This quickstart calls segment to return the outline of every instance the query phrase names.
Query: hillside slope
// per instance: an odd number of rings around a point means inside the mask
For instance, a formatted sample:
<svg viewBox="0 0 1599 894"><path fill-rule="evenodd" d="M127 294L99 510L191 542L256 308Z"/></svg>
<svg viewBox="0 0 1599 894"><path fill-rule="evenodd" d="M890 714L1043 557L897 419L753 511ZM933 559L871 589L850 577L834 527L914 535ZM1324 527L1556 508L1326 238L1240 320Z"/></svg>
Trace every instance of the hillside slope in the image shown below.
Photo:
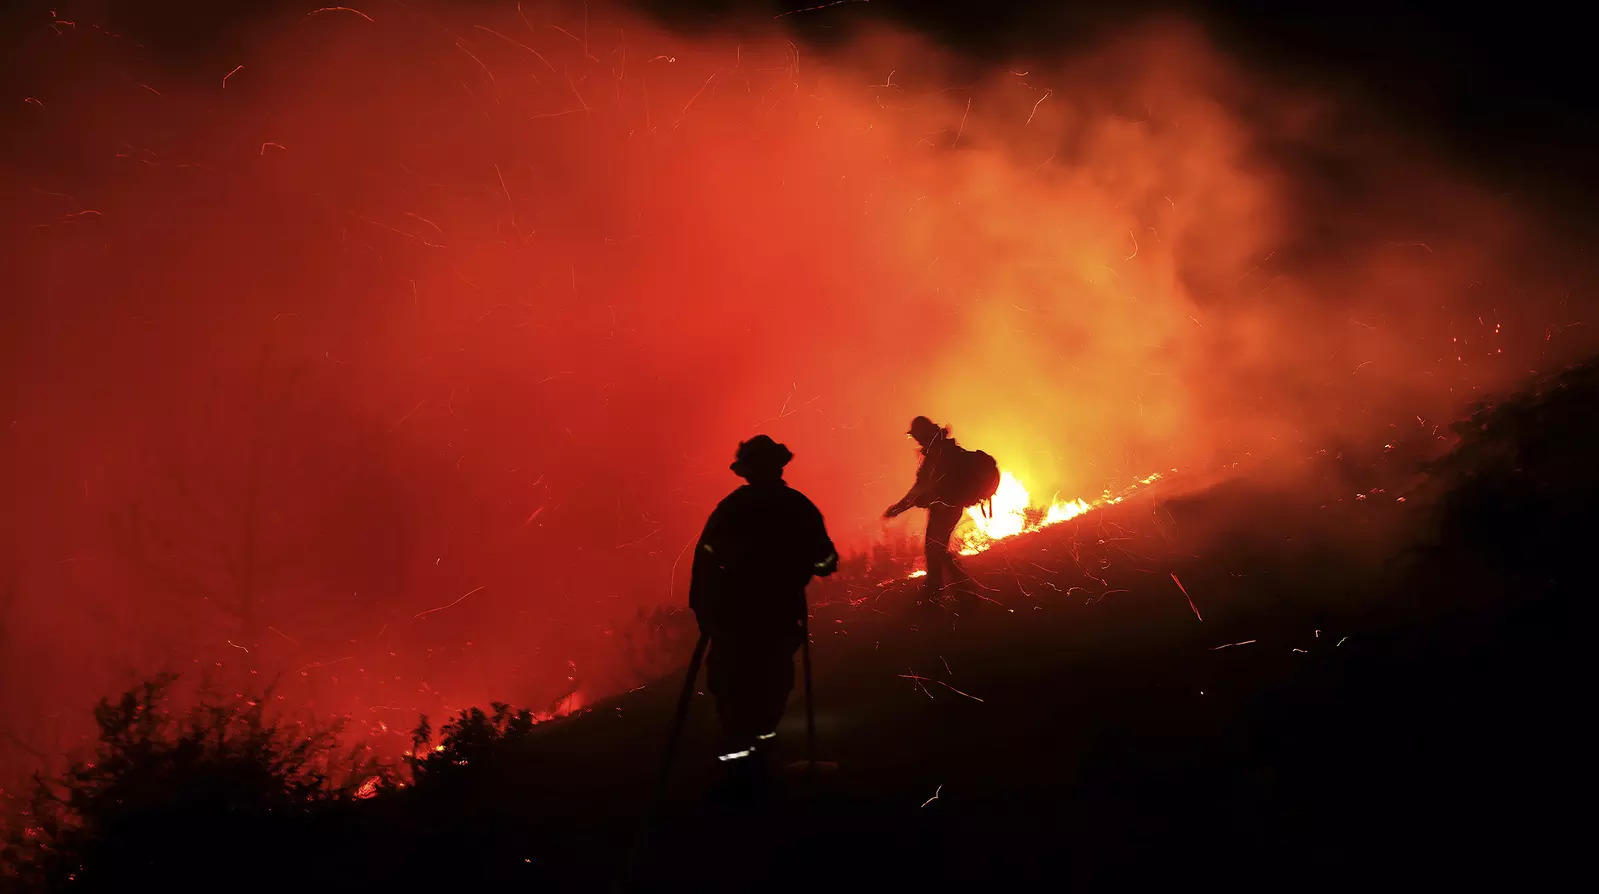
<svg viewBox="0 0 1599 894"><path fill-rule="evenodd" d="M118 825L59 838L61 889L124 888L142 873L170 890L211 889L223 874L233 890L412 890L492 884L544 890L749 891L1139 888L1171 884L1259 888L1515 883L1540 888L1582 869L1576 813L1592 785L1584 725L1590 536L1598 516L1599 363L1572 370L1460 424L1443 459L1421 464L1417 436L1442 444L1435 429L1396 438L1370 457L1334 453L1186 492L1175 481L1037 533L1008 539L967 562L984 595L932 609L916 604L916 582L828 581L812 586L812 629L820 768L782 772L763 799L728 798L714 757L717 733L709 697L695 696L671 785L656 799L655 781L681 678L669 676L555 722L479 718L450 730L409 784L300 805L273 790L265 807L215 789L202 772L260 770L217 742L221 763L206 764L200 739L156 762L189 774L118 777L138 803L105 805ZM778 738L791 760L804 756L803 700L797 691ZM121 753L143 761L144 740L127 740Z"/></svg>
<svg viewBox="0 0 1599 894"><path fill-rule="evenodd" d="M1004 544L968 562L986 588L984 601L930 610L914 605L914 581L878 588L867 597L812 606L820 773L789 773L767 803L739 806L716 798L715 725L708 696L696 697L674 779L633 877L635 890L790 890L1213 882L1245 887L1409 880L1555 879L1577 858L1560 806L1587 777L1576 754L1580 564L1595 475L1576 457L1597 439L1583 407L1599 390L1586 368L1460 427L1463 443L1419 484L1405 467L1328 467L1317 486L1265 490L1234 483L1180 498L1152 494ZM575 889L603 889L617 877L650 792L678 683L668 679L539 730L514 767L428 808L462 821L424 834L402 853L453 853L475 872ZM792 758L803 753L803 704L797 691L781 733ZM395 862L396 882L431 864L420 858Z"/></svg>

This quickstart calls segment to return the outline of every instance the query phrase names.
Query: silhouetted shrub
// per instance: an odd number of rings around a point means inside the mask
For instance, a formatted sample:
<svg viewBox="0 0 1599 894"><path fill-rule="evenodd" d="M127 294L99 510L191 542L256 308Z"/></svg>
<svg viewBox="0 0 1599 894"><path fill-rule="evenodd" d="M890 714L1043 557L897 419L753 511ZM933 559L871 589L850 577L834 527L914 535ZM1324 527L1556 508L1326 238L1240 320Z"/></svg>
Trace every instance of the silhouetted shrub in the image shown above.
<svg viewBox="0 0 1599 894"><path fill-rule="evenodd" d="M3 843L4 886L26 891L125 889L148 883L167 891L202 886L234 890L265 887L270 879L290 877L294 865L307 857L318 810L374 793L391 775L362 752L340 752L334 740L336 729L287 730L265 716L265 697L204 698L184 712L170 709L167 698L174 676L161 676L97 706L98 742L92 758L72 764L60 779L37 778L30 805Z"/></svg>
<svg viewBox="0 0 1599 894"><path fill-rule="evenodd" d="M527 709L513 711L507 703L491 703L492 715L476 707L462 711L442 727L439 745L432 745L432 729L425 714L413 734L413 747L409 762L415 791L424 794L457 784L466 779L492 777L527 744L539 717Z"/></svg>

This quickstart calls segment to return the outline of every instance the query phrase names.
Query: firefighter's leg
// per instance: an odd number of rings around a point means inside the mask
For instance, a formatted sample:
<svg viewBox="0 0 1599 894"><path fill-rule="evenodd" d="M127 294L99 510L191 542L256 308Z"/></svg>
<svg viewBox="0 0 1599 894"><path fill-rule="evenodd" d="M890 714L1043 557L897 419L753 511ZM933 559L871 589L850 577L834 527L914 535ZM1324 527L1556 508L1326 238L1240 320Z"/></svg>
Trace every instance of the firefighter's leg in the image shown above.
<svg viewBox="0 0 1599 894"><path fill-rule="evenodd" d="M758 685L751 707L751 728L760 730L754 735L751 772L760 777L775 770L778 753L777 730L784 714L795 683L794 651L787 641L775 641L762 651L758 664L752 663L752 683Z"/></svg>
<svg viewBox="0 0 1599 894"><path fill-rule="evenodd" d="M732 645L719 638L714 638L706 661L706 685L713 697L719 724L723 733L723 751L733 750L735 738L733 731L737 724L737 715L735 705L735 694L731 690L731 678L732 674L730 650Z"/></svg>
<svg viewBox="0 0 1599 894"><path fill-rule="evenodd" d="M951 552L946 554L948 565L948 578L950 587L967 596L975 595L977 587L973 579L960 562L958 557L955 553Z"/></svg>
<svg viewBox="0 0 1599 894"><path fill-rule="evenodd" d="M935 529L933 510L930 510L924 548L924 562L925 576L923 580L923 596L929 600L936 600L942 585L944 565L943 556L947 550L947 545L938 541Z"/></svg>
<svg viewBox="0 0 1599 894"><path fill-rule="evenodd" d="M724 784L718 791L736 801L759 796L768 789L776 752L776 730L794 682L792 645L787 641L758 635L747 639L741 639L722 655L726 687L717 697L725 736L719 759L724 770Z"/></svg>
<svg viewBox="0 0 1599 894"><path fill-rule="evenodd" d="M750 716L751 729L756 731L757 741L767 741L761 737L774 734L783 715L794 684L794 653L785 643L775 641L760 657L759 663L752 662L751 681L752 694Z"/></svg>
<svg viewBox="0 0 1599 894"><path fill-rule="evenodd" d="M737 636L727 635L713 641L707 660L707 684L715 699L716 709L723 734L722 758L726 761L741 759L751 746L757 733L758 722L751 719L752 690L749 655L749 645Z"/></svg>
<svg viewBox="0 0 1599 894"><path fill-rule="evenodd" d="M951 544L952 534L961 517L961 508L946 504L936 504L930 507L926 534L925 555L927 574L923 591L929 599L938 599L945 584L946 573L952 569Z"/></svg>

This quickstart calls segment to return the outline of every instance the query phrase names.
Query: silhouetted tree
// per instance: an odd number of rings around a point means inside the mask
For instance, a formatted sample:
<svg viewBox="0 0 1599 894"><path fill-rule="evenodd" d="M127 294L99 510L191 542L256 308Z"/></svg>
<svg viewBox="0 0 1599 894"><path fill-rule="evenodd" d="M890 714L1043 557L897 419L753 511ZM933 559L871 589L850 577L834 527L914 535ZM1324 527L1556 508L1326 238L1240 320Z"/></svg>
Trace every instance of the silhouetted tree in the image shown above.
<svg viewBox="0 0 1599 894"><path fill-rule="evenodd" d="M199 431L173 431L174 440L188 436L189 444L175 446L156 460L162 471L155 488L133 501L113 521L122 551L144 582L197 610L202 602L232 620L235 629L227 632L252 650L262 640L262 602L303 552L267 541L278 533L272 519L272 464L279 452L285 405L299 376L292 372L276 381L269 351L264 350L245 393L217 384L210 399L197 406ZM245 416L242 425L232 417L239 412ZM196 434L205 439L195 445Z"/></svg>
<svg viewBox="0 0 1599 894"><path fill-rule="evenodd" d="M402 569L397 561L407 516L396 504L397 485L386 474L381 430L354 417L329 391L332 385L312 381L308 366L279 363L264 349L247 382L219 379L183 418L161 433L166 442L152 451L153 483L143 487L113 519L114 541L148 596L166 597L166 607L198 618L208 639L225 639L254 653L267 641L268 627L282 621L295 594L314 596L318 617L329 619L341 601L370 605L380 590L395 591Z"/></svg>

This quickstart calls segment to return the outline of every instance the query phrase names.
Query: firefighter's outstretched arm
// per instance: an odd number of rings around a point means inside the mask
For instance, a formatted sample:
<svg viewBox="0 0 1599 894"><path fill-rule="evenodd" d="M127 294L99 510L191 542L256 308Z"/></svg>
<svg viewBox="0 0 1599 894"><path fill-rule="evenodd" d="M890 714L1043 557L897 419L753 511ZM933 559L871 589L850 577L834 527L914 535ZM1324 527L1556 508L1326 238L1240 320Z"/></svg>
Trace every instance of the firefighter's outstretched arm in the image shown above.
<svg viewBox="0 0 1599 894"><path fill-rule="evenodd" d="M916 479L912 486L900 500L888 508L884 514L885 518L892 518L920 504L924 494L928 489L932 478L931 459L925 459L918 470Z"/></svg>
<svg viewBox="0 0 1599 894"><path fill-rule="evenodd" d="M913 507L915 504L918 493L918 486L913 486L902 499L890 506L884 513L884 518L893 518Z"/></svg>

